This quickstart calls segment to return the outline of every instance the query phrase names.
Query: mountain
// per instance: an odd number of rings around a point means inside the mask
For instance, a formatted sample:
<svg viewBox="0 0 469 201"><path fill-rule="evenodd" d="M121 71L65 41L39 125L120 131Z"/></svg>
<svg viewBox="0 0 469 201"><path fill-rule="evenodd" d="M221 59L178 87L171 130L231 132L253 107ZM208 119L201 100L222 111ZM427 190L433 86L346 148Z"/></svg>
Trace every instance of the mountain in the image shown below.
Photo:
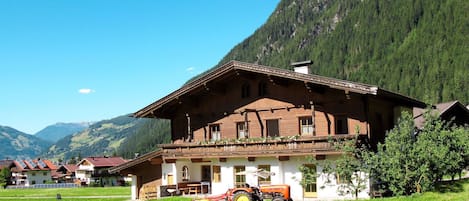
<svg viewBox="0 0 469 201"><path fill-rule="evenodd" d="M465 104L469 103L469 44L469 1L465 0L445 0L437 1L415 0L411 1L403 0L386 1L374 0L319 0L315 1L305 0L282 0L264 25L259 28L249 37L237 45L222 59L218 65L224 64L230 60L236 60L278 67L289 68L291 62L310 60L314 62L311 67L312 73L332 77L371 84L431 103L459 100Z"/></svg>
<svg viewBox="0 0 469 201"><path fill-rule="evenodd" d="M60 160L68 160L72 158L103 155L116 155L117 150L127 137L133 134L141 126L148 120L144 119L138 119L127 116L129 115L124 115L109 120L105 120L94 123L84 130L80 132L64 137L51 146L43 155L42 157Z"/></svg>
<svg viewBox="0 0 469 201"><path fill-rule="evenodd" d="M118 150L117 154L126 158L131 158L135 157L135 154L143 154L147 153L156 149L158 144L171 143L171 136L170 121L162 119L147 119L145 123L140 126L136 131L136 132L126 138L121 145Z"/></svg>
<svg viewBox="0 0 469 201"><path fill-rule="evenodd" d="M282 0L266 22L249 37L237 45L219 62L218 66L231 60L235 60L291 69L290 63L305 60L312 60L311 72L315 74L371 84L431 103L458 100L465 104L469 103L469 43L469 0L446 0L436 1L416 0L412 1L402 0L387 1L375 0ZM61 139L47 151L47 155L62 159L80 156L119 154L131 158L136 151L142 154L155 149L156 144L169 142L169 123L163 120L135 119L127 117L118 117L113 119L96 123L83 131Z"/></svg>
<svg viewBox="0 0 469 201"><path fill-rule="evenodd" d="M68 135L69 135L82 131L87 128L90 124L91 123L59 123L52 125L48 126L45 128L36 133L35 136L42 139L47 141L56 142L62 138Z"/></svg>
<svg viewBox="0 0 469 201"><path fill-rule="evenodd" d="M39 155L43 151L47 149L51 143L43 140L31 135L24 133L12 128L4 126L0 126L0 159L11 158L9 159L24 158L33 158Z"/></svg>

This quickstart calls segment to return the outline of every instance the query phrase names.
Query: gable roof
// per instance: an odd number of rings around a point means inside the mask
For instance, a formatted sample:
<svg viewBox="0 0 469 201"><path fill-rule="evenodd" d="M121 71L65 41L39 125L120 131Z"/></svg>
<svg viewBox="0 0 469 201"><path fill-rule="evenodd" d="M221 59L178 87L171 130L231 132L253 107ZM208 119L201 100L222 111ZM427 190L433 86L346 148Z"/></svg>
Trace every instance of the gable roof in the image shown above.
<svg viewBox="0 0 469 201"><path fill-rule="evenodd" d="M108 157L105 156L101 157L89 157L85 158L76 165L79 165L81 164L85 161L87 161L95 167L113 167L121 164L127 162L121 157Z"/></svg>
<svg viewBox="0 0 469 201"><path fill-rule="evenodd" d="M466 114L469 114L469 108L466 107L461 103L457 100L453 101L452 101L436 104L434 107L434 115L442 116L446 114L449 110L456 107L460 107ZM425 121L424 116L426 109L420 108L413 108L413 114L415 126L418 128L422 127Z"/></svg>
<svg viewBox="0 0 469 201"><path fill-rule="evenodd" d="M26 160L17 160L13 161L13 163L15 167L15 171L28 171L47 170L56 170L57 168L51 161L43 159L39 159L35 160L28 159Z"/></svg>
<svg viewBox="0 0 469 201"><path fill-rule="evenodd" d="M77 165L73 164L65 164L67 165L62 165L57 169L58 171L62 169L64 169L68 172L75 172L75 171L78 167Z"/></svg>
<svg viewBox="0 0 469 201"><path fill-rule="evenodd" d="M294 80L325 86L332 88L361 94L378 95L404 102L415 107L425 107L425 103L406 96L395 93L378 88L377 86L343 80L316 75L299 73L289 70L254 64L236 61L231 61L204 74L188 83L175 91L153 103L134 113L133 117L151 117L152 110L153 111L160 108L164 105L179 98L179 97L189 93L197 88L201 87L214 80L234 71L235 72L244 71L267 75L267 76L284 78Z"/></svg>

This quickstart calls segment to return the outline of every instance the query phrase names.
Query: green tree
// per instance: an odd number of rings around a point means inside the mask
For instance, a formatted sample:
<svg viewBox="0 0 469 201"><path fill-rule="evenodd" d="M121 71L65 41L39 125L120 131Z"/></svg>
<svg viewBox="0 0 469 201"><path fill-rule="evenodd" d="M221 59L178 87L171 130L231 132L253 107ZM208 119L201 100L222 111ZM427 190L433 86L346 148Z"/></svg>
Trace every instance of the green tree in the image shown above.
<svg viewBox="0 0 469 201"><path fill-rule="evenodd" d="M358 194L367 188L369 178L368 176L369 168L367 160L367 154L363 154L368 152L367 147L359 145L358 135L352 140L347 140L335 142L329 142L335 144L336 149L341 151L342 153L338 159L334 160L323 160L319 161L312 158L309 159L309 163L322 167L322 174L327 178L325 183L322 185L331 184L332 182L331 178L335 177L337 182L340 180L337 190L340 195L345 195L350 193L356 199L358 199ZM300 182L303 187L311 183L315 183L318 175L315 168L311 168L311 166L306 165L301 165L299 169L302 174L302 179Z"/></svg>
<svg viewBox="0 0 469 201"><path fill-rule="evenodd" d="M11 177L11 172L9 168L6 167L0 170L0 187L6 187L7 183L8 185L9 180Z"/></svg>
<svg viewBox="0 0 469 201"><path fill-rule="evenodd" d="M422 129L418 133L414 126L414 122L412 116L405 112L400 119L397 126L387 133L385 144L379 144L378 149L376 153L369 153L370 169L371 176L388 184L390 190L396 195L407 195L418 192L424 192L433 189L436 183L442 179L444 175L455 175L459 173L467 166L468 162L469 134L467 128L457 127L448 127L447 123L432 115L430 111L425 114L426 120Z"/></svg>

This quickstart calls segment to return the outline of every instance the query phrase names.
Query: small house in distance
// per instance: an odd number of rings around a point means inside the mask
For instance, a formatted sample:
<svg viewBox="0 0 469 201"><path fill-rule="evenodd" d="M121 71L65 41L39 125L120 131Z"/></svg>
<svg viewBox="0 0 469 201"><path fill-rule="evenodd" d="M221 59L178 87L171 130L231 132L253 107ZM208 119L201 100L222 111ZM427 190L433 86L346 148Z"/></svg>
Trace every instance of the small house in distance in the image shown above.
<svg viewBox="0 0 469 201"><path fill-rule="evenodd" d="M64 164L66 165L61 165L57 170L57 182L60 183L74 183L76 178L75 176L76 170L79 167L75 164Z"/></svg>
<svg viewBox="0 0 469 201"><path fill-rule="evenodd" d="M108 172L108 169L122 164L126 162L122 157L113 157L101 156L99 157L87 157L80 161L77 165L75 176L77 180L79 180L82 185L110 186L115 186L123 184L124 179L121 175L117 174L112 174Z"/></svg>
<svg viewBox="0 0 469 201"><path fill-rule="evenodd" d="M34 160L29 159L25 160L14 160L14 166L11 170L12 174L11 180L13 185L24 186L29 186L37 184L41 184L52 183L52 175L56 170L57 168L51 161L42 159L36 159Z"/></svg>
<svg viewBox="0 0 469 201"><path fill-rule="evenodd" d="M469 108L464 106L462 103L456 100L457 101L451 101L443 103L436 104L433 109L434 111L433 115L437 115L440 119L453 125L462 126L469 126ZM417 128L421 128L424 124L425 120L424 115L426 109L420 108L414 108L413 111L414 117L414 121Z"/></svg>
<svg viewBox="0 0 469 201"><path fill-rule="evenodd" d="M175 91L134 113L135 118L162 118L171 120L171 135L172 143L159 145L160 149L113 168L109 171L132 175L132 199L144 198L151 191L159 197L179 193L202 193L221 194L232 188L247 184L254 186L280 184L290 184L292 200L315 199L334 199L351 198L351 195L340 195L337 190L344 182L334 176L327 178L320 176L314 181L303 187L300 183L302 175L298 167L305 164L321 175L323 167L318 167L308 164L308 158L314 157L318 160L335 160L341 153L329 142L353 138L357 135L372 146L384 141L386 131L392 129L403 111L412 112L412 107L425 107L424 103L408 97L382 89L376 86L353 82L243 62L231 61L193 80ZM359 193L360 199L369 197L369 189ZM268 173L263 177L259 176L258 172ZM328 178L332 183L324 185Z"/></svg>

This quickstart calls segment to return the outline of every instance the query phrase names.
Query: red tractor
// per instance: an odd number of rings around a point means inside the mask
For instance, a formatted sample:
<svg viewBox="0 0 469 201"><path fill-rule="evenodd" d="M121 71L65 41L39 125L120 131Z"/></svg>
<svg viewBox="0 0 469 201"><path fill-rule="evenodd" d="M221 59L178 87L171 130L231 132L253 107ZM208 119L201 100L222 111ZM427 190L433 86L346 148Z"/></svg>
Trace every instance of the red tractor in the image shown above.
<svg viewBox="0 0 469 201"><path fill-rule="evenodd" d="M226 194L226 200L231 201L262 201L265 199L269 199L272 201L292 201L290 194L290 185L270 185L258 187L251 187L247 184L245 187L230 189Z"/></svg>

